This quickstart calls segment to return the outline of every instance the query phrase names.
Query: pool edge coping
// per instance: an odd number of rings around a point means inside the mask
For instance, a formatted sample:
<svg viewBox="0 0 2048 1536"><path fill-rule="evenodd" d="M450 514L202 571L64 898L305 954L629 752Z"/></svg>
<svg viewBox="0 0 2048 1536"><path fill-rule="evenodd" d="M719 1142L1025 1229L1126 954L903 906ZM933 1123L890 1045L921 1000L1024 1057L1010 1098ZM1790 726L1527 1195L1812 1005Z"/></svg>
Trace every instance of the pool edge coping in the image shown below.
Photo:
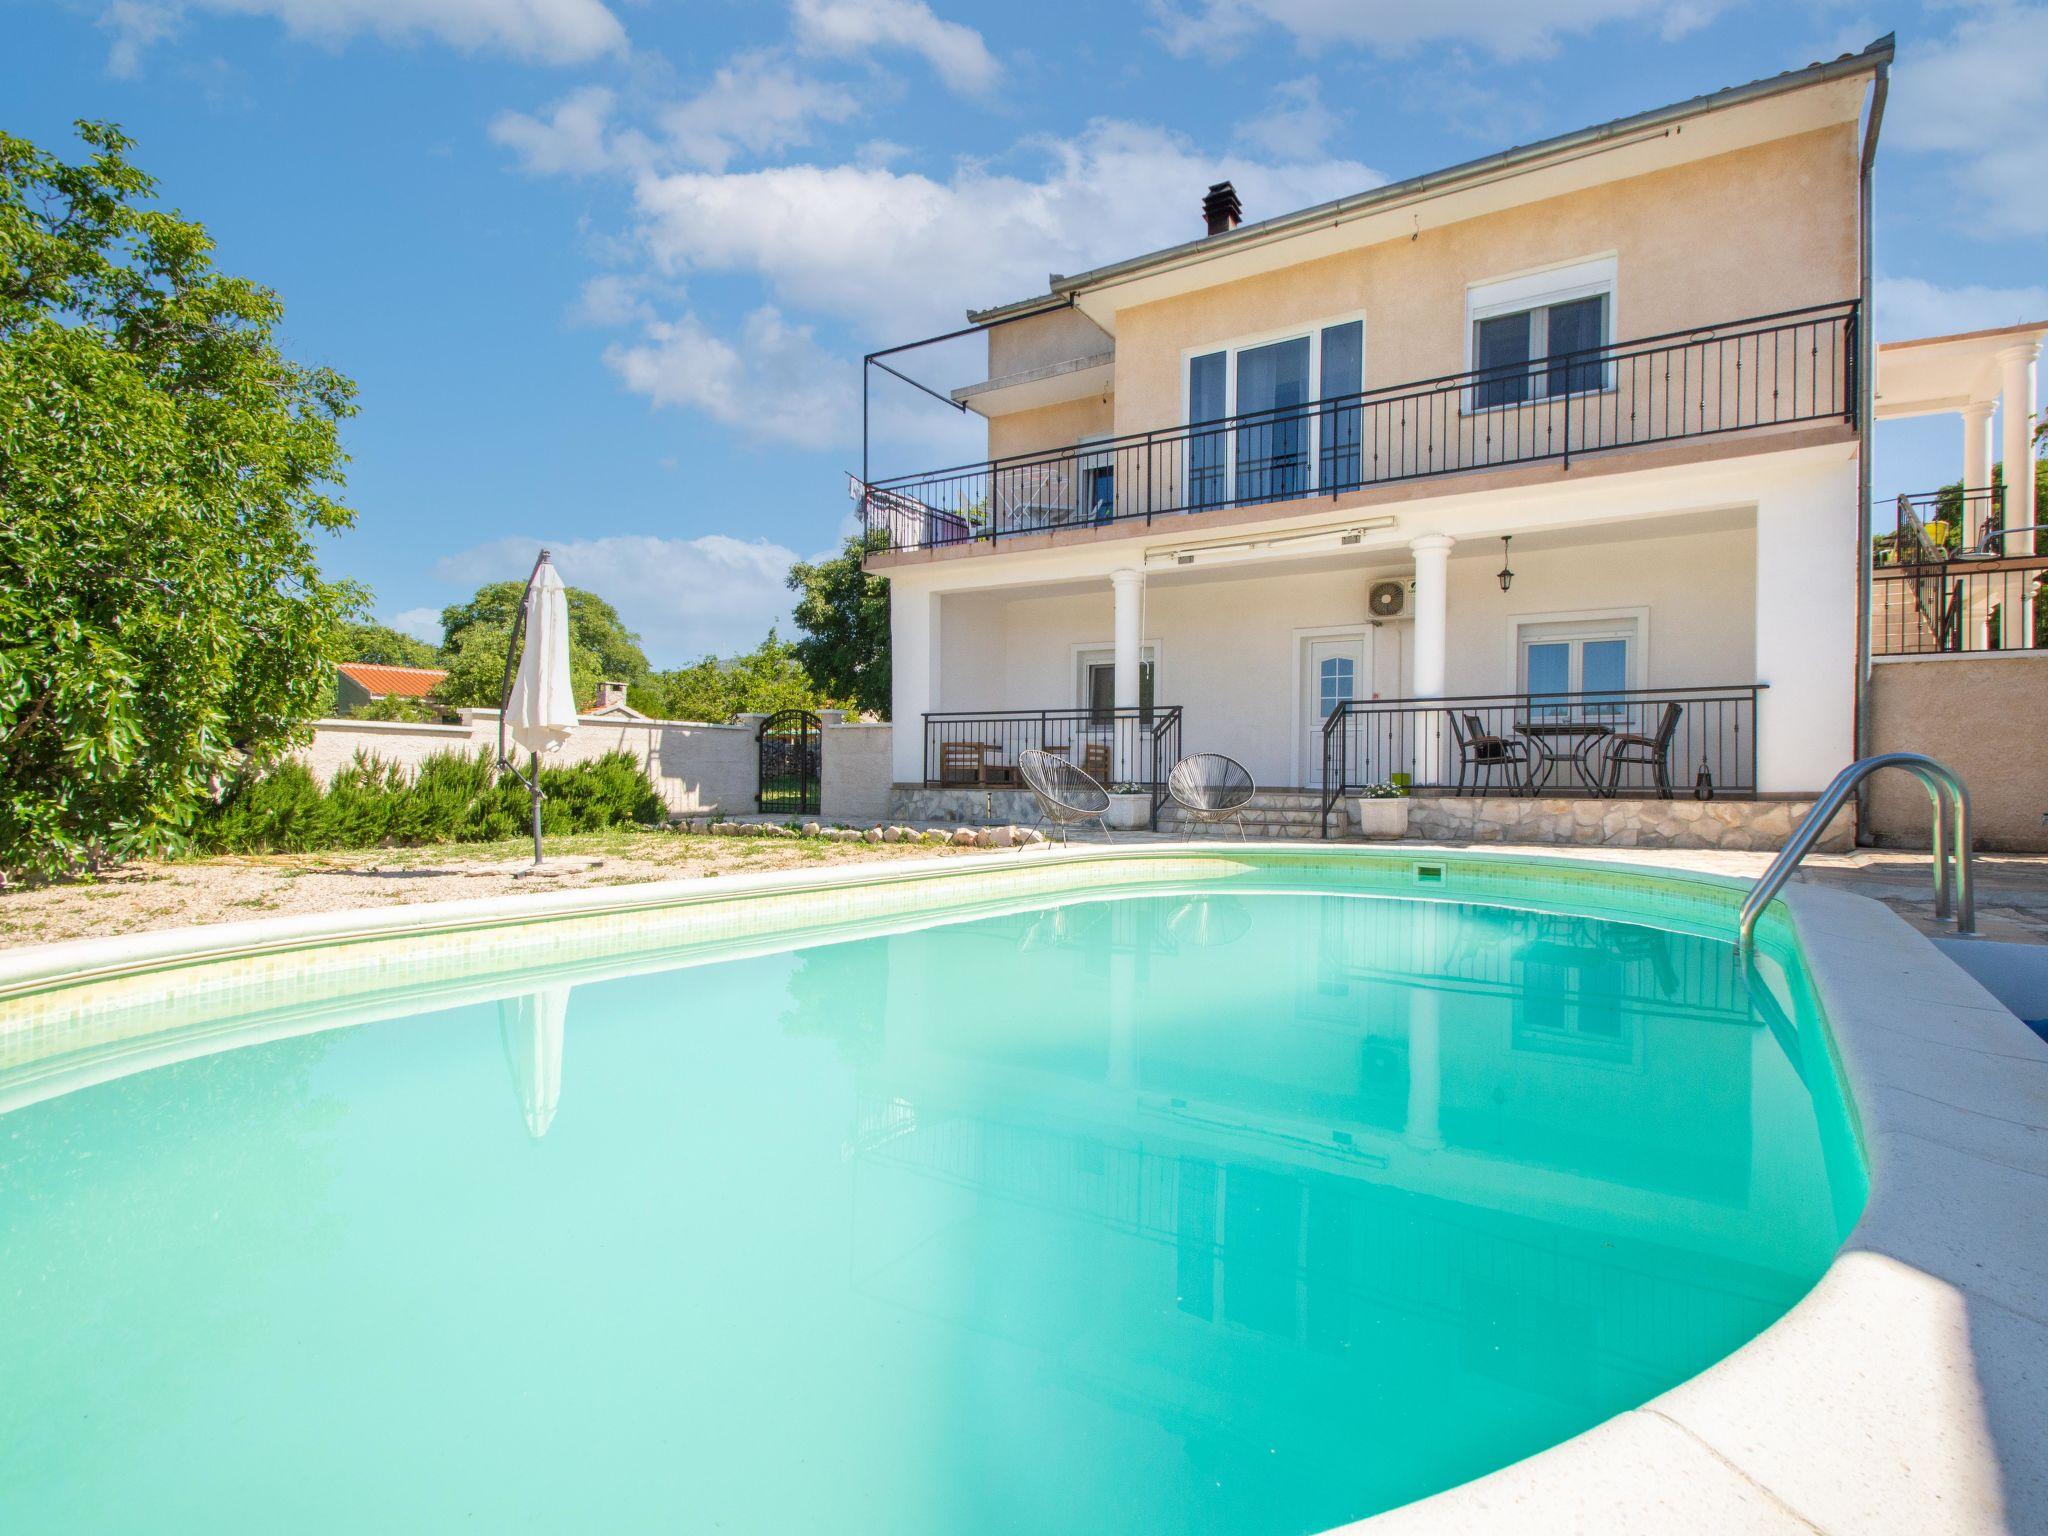
<svg viewBox="0 0 2048 1536"><path fill-rule="evenodd" d="M1368 1536L1504 1527L1521 1533L1606 1532L2003 1532L2048 1519L2048 1485L2020 1454L2048 1434L2048 1414L2025 1384L2048 1370L2048 1302L2029 1240L2048 1231L2048 1158L2026 1138L2048 1128L2048 1107L2013 1086L2013 1059L2048 1066L2048 1048L1931 943L1875 899L1796 881L1781 896L1824 1010L1870 1174L1866 1212L1814 1290L1772 1327L1695 1378L1564 1443L1468 1483L1338 1530ZM1241 845L1208 840L1033 848L457 900L244 921L0 950L0 999L164 968L419 931L447 932L761 895L966 875L1053 861L1071 865L1191 853L1228 859ZM1685 852L1416 844L1333 847L1264 841L1243 849L1292 856L1507 859L1663 876L1733 890L1747 879L1670 862ZM2020 1163L1996 1155L2017 1129ZM2017 1485L2023 1500L2016 1512L2004 1494Z"/></svg>
<svg viewBox="0 0 2048 1536"><path fill-rule="evenodd" d="M1866 1210L1814 1289L1771 1327L1700 1374L1570 1440L1455 1488L1324 1534L1328 1536L1423 1536L1492 1528L1534 1536L1759 1532L1786 1536L2037 1532L2048 1528L2048 1481L2036 1463L2048 1422L2038 1383L2048 1371L2048 1300L2037 1246L2048 1229L2048 1155L2027 1138L2048 1129L2048 1093L2012 1063L2048 1066L2048 1047L1929 940L1877 900L1834 888L1794 882L1782 895L1824 1012L1869 1175ZM2021 1144L2020 1163L2001 1156L2000 1139Z"/></svg>

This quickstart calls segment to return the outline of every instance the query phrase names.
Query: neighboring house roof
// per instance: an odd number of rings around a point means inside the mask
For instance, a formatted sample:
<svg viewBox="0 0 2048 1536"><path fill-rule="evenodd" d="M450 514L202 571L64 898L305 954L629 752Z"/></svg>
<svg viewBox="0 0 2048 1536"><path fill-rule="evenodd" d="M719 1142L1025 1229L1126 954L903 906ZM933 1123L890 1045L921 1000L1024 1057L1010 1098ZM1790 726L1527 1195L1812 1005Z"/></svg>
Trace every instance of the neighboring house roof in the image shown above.
<svg viewBox="0 0 2048 1536"><path fill-rule="evenodd" d="M1500 152L1283 215L1072 275L1051 274L1047 294L968 312L969 325L976 326L1073 301L1075 296L1106 283L1126 281L1154 270L1193 260L1209 260L1294 235L1442 194L1455 186L1572 157L1611 141L1769 97L1878 70L1892 60L1895 40L1889 33L1859 52L1776 75Z"/></svg>
<svg viewBox="0 0 2048 1536"><path fill-rule="evenodd" d="M1988 409L2001 397L2004 381L2000 354L2015 345L2040 344L2048 335L2048 320L1967 332L1890 341L1877 347L1875 414L1881 420L1960 411L1971 405Z"/></svg>
<svg viewBox="0 0 2048 1536"><path fill-rule="evenodd" d="M449 674L445 669L423 668L356 662L338 664L338 671L373 697L393 697L426 698Z"/></svg>

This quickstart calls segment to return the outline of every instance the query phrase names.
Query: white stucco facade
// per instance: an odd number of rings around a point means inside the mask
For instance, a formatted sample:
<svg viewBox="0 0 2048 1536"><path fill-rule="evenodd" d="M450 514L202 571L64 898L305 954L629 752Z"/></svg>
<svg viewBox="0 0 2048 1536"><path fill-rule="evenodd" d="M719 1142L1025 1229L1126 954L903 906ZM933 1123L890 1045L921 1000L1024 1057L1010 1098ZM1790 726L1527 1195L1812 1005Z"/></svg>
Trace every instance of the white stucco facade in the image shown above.
<svg viewBox="0 0 2048 1536"><path fill-rule="evenodd" d="M906 784L926 777L921 717L929 712L1071 709L1087 704L1087 667L1142 657L1154 666L1154 698L1183 709L1182 751L1222 751L1246 763L1263 785L1315 782L1312 658L1343 653L1360 663L1355 697L1391 700L1518 693L1527 686L1522 647L1532 638L1605 625L1629 636L1629 688L1765 687L1756 707L1758 789L1791 795L1819 788L1849 759L1853 741L1856 602L1856 450L1846 444L1721 458L1630 473L1561 473L1542 486L1485 490L1482 476L1365 518L1338 510L1245 528L1236 543L1291 539L1267 550L1209 537L1187 567L1170 518L1117 539L1057 549L995 550L893 567L895 778ZM1372 585L1392 579L1407 589L1401 616L1375 620L1367 605ZM1347 545L1314 534L1375 523ZM1136 702L1136 679L1118 675L1117 702ZM1515 574L1507 591L1497 579L1505 562Z"/></svg>

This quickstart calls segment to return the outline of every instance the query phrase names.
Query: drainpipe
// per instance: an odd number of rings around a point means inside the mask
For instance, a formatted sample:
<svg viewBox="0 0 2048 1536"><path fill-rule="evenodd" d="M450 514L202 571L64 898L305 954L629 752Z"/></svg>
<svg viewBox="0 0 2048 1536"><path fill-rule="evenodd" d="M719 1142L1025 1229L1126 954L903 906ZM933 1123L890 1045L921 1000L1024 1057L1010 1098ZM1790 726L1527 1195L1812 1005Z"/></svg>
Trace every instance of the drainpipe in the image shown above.
<svg viewBox="0 0 2048 1536"><path fill-rule="evenodd" d="M1868 126L1862 147L1859 178L1859 224L1860 299L1857 343L1859 465L1857 524L1857 612L1853 756L1859 760L1870 755L1871 609L1873 591L1871 498L1873 493L1872 456L1876 364L1873 261L1872 175L1881 122L1888 92L1888 62L1878 62L1873 83ZM1867 779L1859 782L1856 792L1857 843L1869 842Z"/></svg>

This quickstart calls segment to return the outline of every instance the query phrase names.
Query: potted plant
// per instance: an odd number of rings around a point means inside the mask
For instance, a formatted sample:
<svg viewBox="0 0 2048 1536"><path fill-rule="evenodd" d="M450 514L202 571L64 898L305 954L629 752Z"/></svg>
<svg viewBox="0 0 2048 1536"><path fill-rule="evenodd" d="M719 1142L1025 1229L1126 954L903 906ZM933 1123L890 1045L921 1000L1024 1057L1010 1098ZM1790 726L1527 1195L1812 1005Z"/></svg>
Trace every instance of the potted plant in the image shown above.
<svg viewBox="0 0 2048 1536"><path fill-rule="evenodd" d="M1367 838L1396 839L1404 837L1408 832L1410 807L1407 784L1397 782L1387 782L1364 786L1354 797L1354 811L1361 833Z"/></svg>
<svg viewBox="0 0 2048 1536"><path fill-rule="evenodd" d="M1107 826L1115 830L1143 830L1150 826L1152 795L1147 787L1133 783L1119 782L1107 786L1112 800L1104 819Z"/></svg>

